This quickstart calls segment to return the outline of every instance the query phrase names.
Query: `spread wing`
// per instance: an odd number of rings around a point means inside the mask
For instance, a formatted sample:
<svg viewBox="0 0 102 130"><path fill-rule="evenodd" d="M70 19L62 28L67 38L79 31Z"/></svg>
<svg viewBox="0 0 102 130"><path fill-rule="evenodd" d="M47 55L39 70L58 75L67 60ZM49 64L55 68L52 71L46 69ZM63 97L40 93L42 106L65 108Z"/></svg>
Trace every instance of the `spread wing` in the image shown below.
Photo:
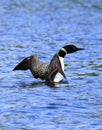
<svg viewBox="0 0 102 130"><path fill-rule="evenodd" d="M13 70L13 71L18 70L25 70L30 69L30 62L32 58L32 56L30 56L26 58L19 63Z"/></svg>
<svg viewBox="0 0 102 130"><path fill-rule="evenodd" d="M52 59L49 65L47 72L47 80L49 81L53 81L54 78L58 72L62 74L65 79L66 77L64 72L63 72L59 58L57 54L55 54Z"/></svg>

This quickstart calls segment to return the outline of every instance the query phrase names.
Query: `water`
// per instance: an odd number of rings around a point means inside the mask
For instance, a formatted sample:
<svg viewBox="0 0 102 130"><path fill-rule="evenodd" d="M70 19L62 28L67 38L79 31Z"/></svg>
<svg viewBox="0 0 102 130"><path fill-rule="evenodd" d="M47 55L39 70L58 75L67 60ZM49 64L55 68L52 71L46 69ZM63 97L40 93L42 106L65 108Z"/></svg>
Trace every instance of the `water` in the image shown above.
<svg viewBox="0 0 102 130"><path fill-rule="evenodd" d="M0 130L102 130L102 0L86 0L85 1L79 0L57 0L53 1L49 0L5 0L1 0L0 3L0 74ZM73 44L79 47L84 47L86 50L75 53L71 55L67 55L65 59L65 72L67 77L68 83L57 84L54 88L46 84L39 79L34 79L29 71L21 72L23 71L17 71L13 72L12 70L18 62L27 56L34 54L38 54L40 59L45 62L50 60L53 55L63 46L67 44Z"/></svg>

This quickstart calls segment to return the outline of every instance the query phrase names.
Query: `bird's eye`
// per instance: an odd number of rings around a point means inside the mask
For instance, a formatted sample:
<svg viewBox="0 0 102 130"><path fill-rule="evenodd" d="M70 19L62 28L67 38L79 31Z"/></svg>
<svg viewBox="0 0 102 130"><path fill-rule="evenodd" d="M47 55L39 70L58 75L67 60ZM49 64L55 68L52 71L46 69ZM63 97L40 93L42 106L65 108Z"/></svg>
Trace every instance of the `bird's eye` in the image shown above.
<svg viewBox="0 0 102 130"><path fill-rule="evenodd" d="M73 47L73 50L76 50L76 47Z"/></svg>

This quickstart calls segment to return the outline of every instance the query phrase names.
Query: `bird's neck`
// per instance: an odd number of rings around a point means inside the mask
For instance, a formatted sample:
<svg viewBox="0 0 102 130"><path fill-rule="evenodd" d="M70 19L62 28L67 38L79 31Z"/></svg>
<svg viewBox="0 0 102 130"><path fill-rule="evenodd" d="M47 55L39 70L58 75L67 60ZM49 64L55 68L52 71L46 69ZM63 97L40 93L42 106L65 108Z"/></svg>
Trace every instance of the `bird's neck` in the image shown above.
<svg viewBox="0 0 102 130"><path fill-rule="evenodd" d="M59 58L61 65L63 72L64 70L64 58L59 56Z"/></svg>
<svg viewBox="0 0 102 130"><path fill-rule="evenodd" d="M67 53L67 51L63 48L62 47L58 53L59 56L64 58Z"/></svg>

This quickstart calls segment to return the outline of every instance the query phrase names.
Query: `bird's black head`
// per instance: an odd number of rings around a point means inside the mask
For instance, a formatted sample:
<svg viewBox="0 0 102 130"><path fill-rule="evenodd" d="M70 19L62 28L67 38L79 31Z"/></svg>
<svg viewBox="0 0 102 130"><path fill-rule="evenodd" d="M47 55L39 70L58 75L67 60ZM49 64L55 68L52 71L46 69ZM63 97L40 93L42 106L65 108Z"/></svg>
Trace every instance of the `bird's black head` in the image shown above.
<svg viewBox="0 0 102 130"><path fill-rule="evenodd" d="M67 54L73 53L77 51L84 50L83 48L78 48L74 45L67 45L63 47L62 47L59 52L59 54L58 52L59 56L63 57Z"/></svg>
<svg viewBox="0 0 102 130"><path fill-rule="evenodd" d="M74 45L68 45L63 47L66 51L67 53L71 53L81 50L83 50L83 48L78 48Z"/></svg>

